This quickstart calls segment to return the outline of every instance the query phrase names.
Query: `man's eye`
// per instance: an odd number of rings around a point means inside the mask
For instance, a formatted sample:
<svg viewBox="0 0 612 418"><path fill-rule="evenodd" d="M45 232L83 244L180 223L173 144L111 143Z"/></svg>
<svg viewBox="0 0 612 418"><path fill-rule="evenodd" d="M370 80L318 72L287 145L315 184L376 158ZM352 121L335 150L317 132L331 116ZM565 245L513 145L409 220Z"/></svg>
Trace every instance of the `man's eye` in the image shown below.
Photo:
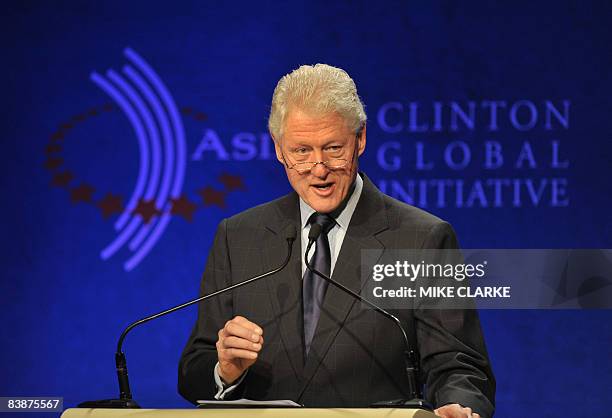
<svg viewBox="0 0 612 418"><path fill-rule="evenodd" d="M332 152L341 150L342 148L343 147L338 145L328 146L328 151L332 151Z"/></svg>
<svg viewBox="0 0 612 418"><path fill-rule="evenodd" d="M295 152L299 154L303 154L307 152L308 151L304 148L299 148L294 151Z"/></svg>

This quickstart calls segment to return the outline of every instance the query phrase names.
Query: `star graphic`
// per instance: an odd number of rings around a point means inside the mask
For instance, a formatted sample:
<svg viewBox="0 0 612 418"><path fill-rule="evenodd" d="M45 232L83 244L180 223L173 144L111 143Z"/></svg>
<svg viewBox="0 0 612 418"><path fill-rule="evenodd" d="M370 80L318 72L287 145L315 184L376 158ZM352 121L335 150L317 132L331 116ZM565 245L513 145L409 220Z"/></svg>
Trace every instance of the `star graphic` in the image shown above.
<svg viewBox="0 0 612 418"><path fill-rule="evenodd" d="M221 208L225 208L225 193L221 191L216 190L210 187L201 188L198 193L199 193L202 199L204 206L208 206L215 205Z"/></svg>
<svg viewBox="0 0 612 418"><path fill-rule="evenodd" d="M197 205L189 200L185 195L181 195L178 199L170 199L172 203L171 214L175 215L179 215L183 217L188 221L191 222L194 211L197 209Z"/></svg>
<svg viewBox="0 0 612 418"><path fill-rule="evenodd" d="M96 205L102 211L102 215L105 220L114 213L120 213L123 209L122 199L119 195L114 195L111 193L107 193L105 197L97 202Z"/></svg>
<svg viewBox="0 0 612 418"><path fill-rule="evenodd" d="M44 164L45 168L49 169L50 170L54 170L60 167L64 162L63 158L55 157L57 158L49 158Z"/></svg>
<svg viewBox="0 0 612 418"><path fill-rule="evenodd" d="M70 172L69 171L65 171L65 172L55 174L52 179L52 185L55 186L62 187L66 186L74 179L74 175Z"/></svg>
<svg viewBox="0 0 612 418"><path fill-rule="evenodd" d="M64 132L62 131L58 131L54 133L53 133L50 138L52 141L63 140L64 138Z"/></svg>
<svg viewBox="0 0 612 418"><path fill-rule="evenodd" d="M72 203L85 202L92 202L92 196L95 190L92 186L83 183L70 191Z"/></svg>
<svg viewBox="0 0 612 418"><path fill-rule="evenodd" d="M224 185L227 191L240 190L246 190L246 188L241 177L239 176L232 175L228 173L224 173L219 177L219 181Z"/></svg>
<svg viewBox="0 0 612 418"><path fill-rule="evenodd" d="M155 200L146 200L141 198L138 203L137 207L131 212L134 214L142 215L141 216L146 224L150 222L152 218L161 213L155 204Z"/></svg>
<svg viewBox="0 0 612 418"><path fill-rule="evenodd" d="M54 153L59 152L62 150L62 146L60 144L56 144L50 143L45 149L45 154L49 155L50 154Z"/></svg>

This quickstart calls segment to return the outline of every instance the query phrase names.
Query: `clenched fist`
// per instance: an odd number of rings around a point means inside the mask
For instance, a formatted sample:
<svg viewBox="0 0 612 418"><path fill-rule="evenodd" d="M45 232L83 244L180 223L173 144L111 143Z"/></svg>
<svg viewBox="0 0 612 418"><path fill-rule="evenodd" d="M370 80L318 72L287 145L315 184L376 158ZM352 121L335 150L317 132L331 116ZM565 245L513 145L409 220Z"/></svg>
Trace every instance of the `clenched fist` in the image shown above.
<svg viewBox="0 0 612 418"><path fill-rule="evenodd" d="M223 328L218 331L218 340L216 344L219 366L219 374L224 383L231 384L237 380L256 360L263 346L263 331L261 327L241 316L237 316L227 322Z"/></svg>

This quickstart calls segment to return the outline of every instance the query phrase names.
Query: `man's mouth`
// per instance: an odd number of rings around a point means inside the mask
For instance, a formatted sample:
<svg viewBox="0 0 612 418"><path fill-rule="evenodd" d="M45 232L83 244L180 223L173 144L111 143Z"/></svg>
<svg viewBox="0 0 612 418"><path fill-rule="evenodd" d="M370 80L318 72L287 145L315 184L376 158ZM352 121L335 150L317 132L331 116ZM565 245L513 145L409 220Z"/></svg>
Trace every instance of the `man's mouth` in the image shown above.
<svg viewBox="0 0 612 418"><path fill-rule="evenodd" d="M333 190L334 184L333 182L324 182L326 183L314 184L311 185L316 193L321 196L324 196L329 195L332 190Z"/></svg>
<svg viewBox="0 0 612 418"><path fill-rule="evenodd" d="M312 185L315 187L322 190L328 189L333 183L329 182L327 183L318 184Z"/></svg>

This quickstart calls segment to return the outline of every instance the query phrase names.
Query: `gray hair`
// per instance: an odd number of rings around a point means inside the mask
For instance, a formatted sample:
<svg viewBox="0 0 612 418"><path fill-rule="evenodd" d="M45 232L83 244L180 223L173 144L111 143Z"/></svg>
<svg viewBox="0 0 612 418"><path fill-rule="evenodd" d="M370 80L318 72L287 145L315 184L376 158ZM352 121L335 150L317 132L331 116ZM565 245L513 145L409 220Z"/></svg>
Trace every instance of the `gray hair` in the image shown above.
<svg viewBox="0 0 612 418"><path fill-rule="evenodd" d="M274 139L281 139L285 121L290 109L297 108L306 112L313 112L319 115L324 115L332 113L338 113L344 118L350 128L357 133L364 127L367 118L364 110L364 106L358 95L355 83L344 70L325 64L317 64L313 66L304 65L281 78L274 91L268 125L269 130Z"/></svg>

